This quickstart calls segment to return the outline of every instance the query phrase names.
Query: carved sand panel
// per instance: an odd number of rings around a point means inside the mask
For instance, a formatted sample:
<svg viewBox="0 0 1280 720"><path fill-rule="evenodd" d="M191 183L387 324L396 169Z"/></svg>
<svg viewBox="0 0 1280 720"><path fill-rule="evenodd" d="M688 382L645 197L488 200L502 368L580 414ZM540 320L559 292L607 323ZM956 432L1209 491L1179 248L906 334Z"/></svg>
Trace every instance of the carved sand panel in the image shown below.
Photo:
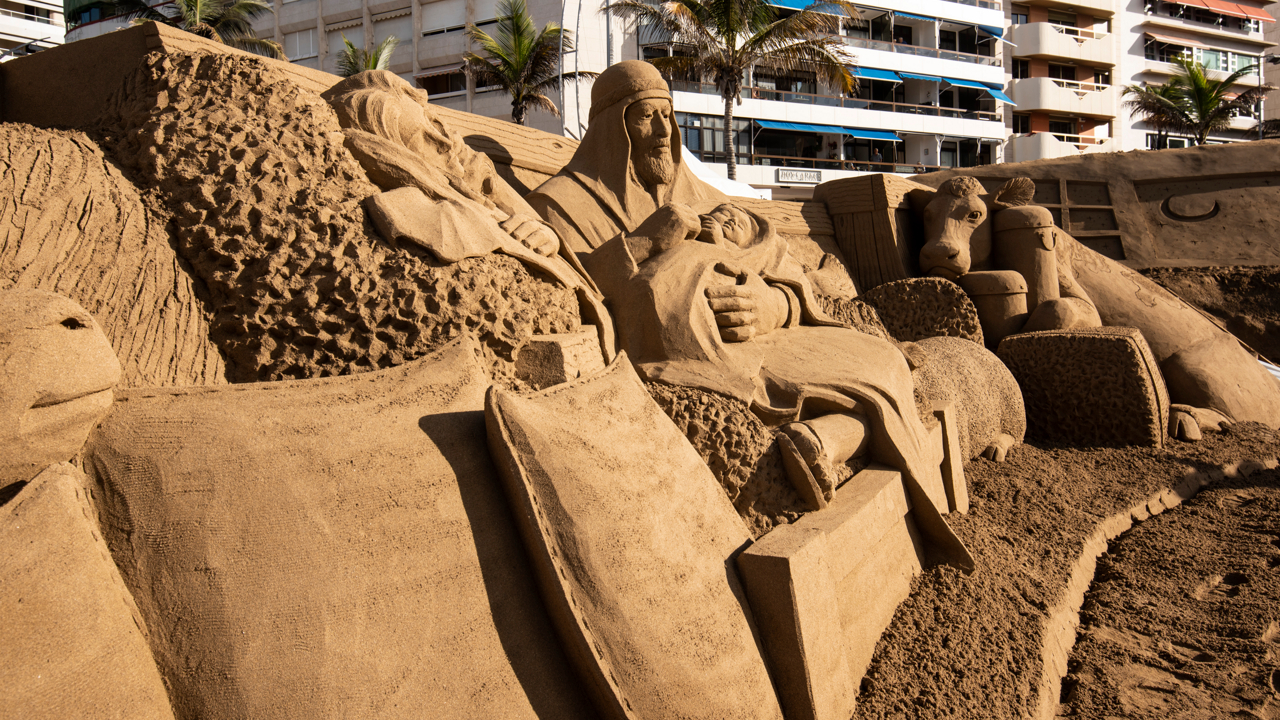
<svg viewBox="0 0 1280 720"><path fill-rule="evenodd" d="M0 715L9 718L100 718L127 717L142 720L171 720L173 716L164 685L147 645L146 628L97 528L81 472L68 464L49 466L0 509L0 659L0 679L6 695Z"/></svg>
<svg viewBox="0 0 1280 720"><path fill-rule="evenodd" d="M121 362L124 387L216 384L225 382L225 366L220 352L209 340L209 315L171 244L165 228L166 217L145 207L138 191L104 155L98 145L82 133L47 130L16 124L0 124L0 288L40 289L68 296L89 310L101 324Z"/></svg>
<svg viewBox="0 0 1280 720"><path fill-rule="evenodd" d="M581 718L590 715L545 614L484 442L483 393L487 385L472 342L461 339L420 360L393 369L347 377L189 389L128 391L90 441L85 460L102 504L103 531L153 633L152 648L180 718L240 718Z"/></svg>
<svg viewBox="0 0 1280 720"><path fill-rule="evenodd" d="M486 419L493 452L559 633L605 717L656 720L781 718L781 712L753 632L731 557L750 539L747 531L702 461L649 396L623 352L609 369L596 376L523 397L494 388L486 398Z"/></svg>
<svg viewBox="0 0 1280 720"><path fill-rule="evenodd" d="M1004 338L998 350L999 358L1009 367L1022 389L1031 437L1086 446L1138 445L1163 446L1169 422L1170 401L1159 367L1140 331L1125 327L1098 328L1027 333Z"/></svg>
<svg viewBox="0 0 1280 720"><path fill-rule="evenodd" d="M386 244L370 225L361 202L378 191L347 149L335 113L319 95L298 86L284 71L262 59L233 55L151 54L112 100L107 128L113 153L156 190L156 202L174 216L179 251L210 296L212 336L228 360L230 380L249 381L350 374L394 366L429 353L469 329L476 334L492 375L519 385L512 368L515 351L530 335L573 332L579 325L577 300L572 290L536 275L513 257L485 256L443 265L424 251Z"/></svg>

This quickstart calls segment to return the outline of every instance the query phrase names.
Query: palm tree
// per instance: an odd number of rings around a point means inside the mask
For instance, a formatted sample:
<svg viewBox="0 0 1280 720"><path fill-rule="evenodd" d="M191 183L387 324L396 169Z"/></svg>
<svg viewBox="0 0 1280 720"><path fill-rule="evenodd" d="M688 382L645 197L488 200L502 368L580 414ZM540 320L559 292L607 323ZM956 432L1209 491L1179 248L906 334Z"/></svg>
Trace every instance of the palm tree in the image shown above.
<svg viewBox="0 0 1280 720"><path fill-rule="evenodd" d="M525 0L499 0L496 38L472 25L467 26L465 35L484 52L484 57L470 52L464 53L465 69L477 86L497 86L511 96L512 122L522 126L530 108L544 110L558 117L560 111L544 93L562 81L597 77L599 73L586 71L558 73L561 48L567 52L573 50L572 32L551 21L539 32L528 12Z"/></svg>
<svg viewBox="0 0 1280 720"><path fill-rule="evenodd" d="M1252 114L1262 97L1273 89L1270 85L1254 86L1235 95L1230 88L1253 70L1252 66L1239 69L1222 80L1209 78L1203 65L1187 58L1176 60L1177 68L1175 76L1163 86L1126 86L1121 93L1129 98L1122 103L1166 135L1170 132L1184 133L1192 136L1196 145L1204 145L1209 134L1229 129L1232 118L1238 114Z"/></svg>
<svg viewBox="0 0 1280 720"><path fill-rule="evenodd" d="M366 51L354 45L345 35L341 36L345 47L338 56L337 65L341 77L349 77L367 70L386 70L390 65L391 57L399 42L397 36L388 36L371 51Z"/></svg>
<svg viewBox="0 0 1280 720"><path fill-rule="evenodd" d="M846 66L854 61L837 35L844 23L857 22L860 16L854 6L844 0L821 0L790 16L780 18L777 11L765 0L614 0L608 11L633 22L651 25L670 34L674 43L688 50L687 55L651 59L652 63L668 77L685 74L711 78L723 100L728 178L736 180L736 147L733 126L733 102L741 103L740 96L746 75L756 64L784 70L810 70L826 83L846 94L856 93L856 85Z"/></svg>
<svg viewBox="0 0 1280 720"><path fill-rule="evenodd" d="M1280 119L1273 118L1273 119L1263 121L1259 123L1261 125L1260 134L1263 139L1269 139L1280 138ZM1251 132L1258 134L1259 128L1256 124Z"/></svg>
<svg viewBox="0 0 1280 720"><path fill-rule="evenodd" d="M114 0L110 7L110 14L132 20L134 25L153 20L235 48L284 60L283 50L277 42L257 37L252 28L253 20L274 11L272 5L264 0L178 0L152 7L146 0Z"/></svg>
<svg viewBox="0 0 1280 720"><path fill-rule="evenodd" d="M1123 102L1124 106L1135 111L1139 115L1156 131L1156 149L1167 149L1170 132L1179 130L1182 115L1178 104L1179 98L1176 87L1171 84L1149 85L1144 84L1140 86L1124 86L1121 91L1122 96L1128 98Z"/></svg>

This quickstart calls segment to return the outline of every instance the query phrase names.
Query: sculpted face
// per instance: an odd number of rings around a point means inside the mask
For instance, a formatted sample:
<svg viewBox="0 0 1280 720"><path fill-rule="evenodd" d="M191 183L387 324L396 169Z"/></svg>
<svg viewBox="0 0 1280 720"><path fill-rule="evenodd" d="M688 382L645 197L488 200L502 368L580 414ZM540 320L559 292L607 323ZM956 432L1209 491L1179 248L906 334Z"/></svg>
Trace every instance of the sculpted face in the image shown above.
<svg viewBox="0 0 1280 720"><path fill-rule="evenodd" d="M113 399L112 389L120 377L120 366L110 343L90 315L80 306L66 298L45 291L0 291L0 485L29 480L49 464L67 461L81 449L91 429L105 415Z"/></svg>
<svg viewBox="0 0 1280 720"><path fill-rule="evenodd" d="M717 207L709 213L699 216L702 228L698 236L699 241L722 245L725 240L741 248L751 245L759 234L759 227L754 218L746 211L734 205L726 203Z"/></svg>
<svg viewBox="0 0 1280 720"><path fill-rule="evenodd" d="M631 147L631 162L641 180L648 185L668 185L675 178L675 168L671 147L672 138L671 101L660 98L648 98L632 104L625 112L625 123Z"/></svg>

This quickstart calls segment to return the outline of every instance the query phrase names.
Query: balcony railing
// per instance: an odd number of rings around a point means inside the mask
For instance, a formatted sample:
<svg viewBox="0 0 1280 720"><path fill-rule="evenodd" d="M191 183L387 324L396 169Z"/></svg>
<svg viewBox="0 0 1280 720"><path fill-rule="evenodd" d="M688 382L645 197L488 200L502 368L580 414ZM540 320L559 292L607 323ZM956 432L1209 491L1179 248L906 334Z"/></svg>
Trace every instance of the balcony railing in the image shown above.
<svg viewBox="0 0 1280 720"><path fill-rule="evenodd" d="M738 165L750 165L766 167L851 171L908 174L916 174L951 168L946 166L926 165L921 163L879 162L806 158L790 156L738 153L737 158ZM726 162L725 153L705 151L698 154L703 163L722 163Z"/></svg>
<svg viewBox="0 0 1280 720"><path fill-rule="evenodd" d="M1102 138L1072 134L1056 133L1050 132L1058 141L1076 145L1099 145L1107 142L1110 138Z"/></svg>
<svg viewBox="0 0 1280 720"><path fill-rule="evenodd" d="M0 15L28 21L36 22L51 25L55 24L53 20L47 17L38 16L4 9L0 9Z"/></svg>
<svg viewBox="0 0 1280 720"><path fill-rule="evenodd" d="M991 66L1000 66L1000 60L995 57L960 52L870 39L866 38L843 37L844 42L850 46L924 57L933 57L948 60L953 60Z"/></svg>
<svg viewBox="0 0 1280 720"><path fill-rule="evenodd" d="M956 119L971 119L993 121L1001 121L1000 115L994 112L976 111L927 105L920 105L834 96L819 94L776 90L756 87L742 89L741 99L751 99L888 112ZM671 90L701 94L720 95L714 84L682 81L672 81Z"/></svg>
<svg viewBox="0 0 1280 720"><path fill-rule="evenodd" d="M1109 34L1105 32L1098 32L1091 29L1065 26L1059 25L1055 23L1048 23L1057 33L1083 39L1103 39Z"/></svg>
<svg viewBox="0 0 1280 720"><path fill-rule="evenodd" d="M1049 79L1059 87L1072 90L1091 92L1102 92L1113 86L1110 85L1053 78Z"/></svg>

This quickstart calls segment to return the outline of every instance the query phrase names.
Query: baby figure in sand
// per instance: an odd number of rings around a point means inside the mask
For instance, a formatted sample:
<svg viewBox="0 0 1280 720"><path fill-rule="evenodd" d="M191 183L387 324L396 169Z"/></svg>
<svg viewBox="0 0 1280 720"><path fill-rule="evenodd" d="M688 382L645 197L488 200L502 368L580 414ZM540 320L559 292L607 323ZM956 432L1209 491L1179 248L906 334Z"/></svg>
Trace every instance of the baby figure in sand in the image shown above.
<svg viewBox="0 0 1280 720"><path fill-rule="evenodd" d="M681 203L669 203L654 213L632 233L621 233L592 252L584 263L612 309L621 346L644 379L720 393L742 401L769 426L776 428L788 472L801 495L814 508L823 508L835 493L831 467L862 453L902 471L926 532L943 542L944 549L967 555L922 491L921 483L939 476L938 458L915 408L911 372L903 352L893 343L858 332L824 314L801 267L788 253L788 245L767 220L729 202L702 208L702 214Z"/></svg>

